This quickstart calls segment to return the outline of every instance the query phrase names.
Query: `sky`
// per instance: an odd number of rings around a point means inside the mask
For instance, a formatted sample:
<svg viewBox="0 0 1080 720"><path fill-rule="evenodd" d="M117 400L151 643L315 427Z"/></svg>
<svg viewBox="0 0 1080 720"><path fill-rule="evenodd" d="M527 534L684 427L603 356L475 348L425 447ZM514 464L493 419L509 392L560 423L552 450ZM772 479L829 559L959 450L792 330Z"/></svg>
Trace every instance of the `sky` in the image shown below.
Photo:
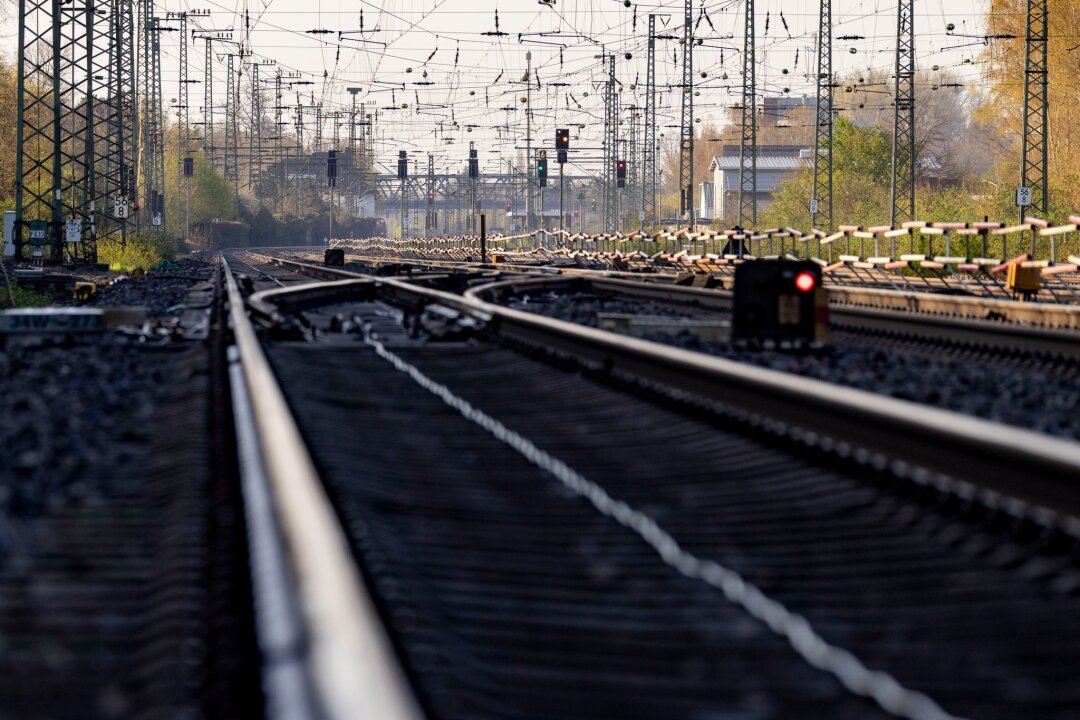
<svg viewBox="0 0 1080 720"><path fill-rule="evenodd" d="M472 140L479 151L483 173L518 157L526 144L526 104L532 108L532 143L553 148L555 127L572 128L570 172L594 172L600 165L603 110L603 53L615 55L623 134L629 133L633 107L645 107L647 16L655 14L658 33L682 37L683 2L624 4L623 0L555 0L551 5L527 0L157 0L158 11L210 10L210 16L191 23L205 29L226 30L258 61L277 65L259 68L263 79L281 72L286 87L281 105L321 104L324 112L349 109L351 98L347 88L359 88L356 99L375 120L376 152L382 171L391 171L399 149L425 161L433 153L437 170L459 171ZM818 4L811 0L756 0L758 95L812 95ZM699 127L722 123L724 111L739 102L741 96L744 2L694 2L694 34L702 43L694 49L695 119ZM926 0L915 4L917 68L953 73L958 81L975 89L980 80L984 6L981 0ZM895 61L896 5L886 0L833 0L834 72L843 75L871 68L891 68ZM676 40L662 39L656 42L657 132L669 141L678 135L681 75L681 47ZM164 102L177 97L179 32L162 36ZM866 87L861 98L838 92L835 103L889 104L891 91L888 87ZM204 42L189 40L190 78L204 79ZM218 55L212 66L216 97L224 99L225 58ZM191 86L192 121L202 120L202 84ZM1 41L10 55L15 47L14 22L8 21ZM241 80L241 88L250 87L250 74ZM281 120L293 120L293 111L286 111ZM315 114L309 106L308 131Z"/></svg>

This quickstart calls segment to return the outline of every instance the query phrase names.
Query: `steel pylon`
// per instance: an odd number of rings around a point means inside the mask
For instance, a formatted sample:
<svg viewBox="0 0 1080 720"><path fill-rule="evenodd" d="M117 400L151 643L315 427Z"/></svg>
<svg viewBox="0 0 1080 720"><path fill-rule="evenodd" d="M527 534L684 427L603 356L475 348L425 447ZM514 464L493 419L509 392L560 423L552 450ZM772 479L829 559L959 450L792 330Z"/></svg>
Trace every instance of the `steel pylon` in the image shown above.
<svg viewBox="0 0 1080 720"><path fill-rule="evenodd" d="M113 221L108 198L125 184L131 148L125 129L130 127L131 78L130 11L126 3L108 1L75 3L58 0L30 0L19 4L18 24L16 194L16 232L13 240L20 258L29 255L52 261L96 261L96 241L99 234L123 230L124 221ZM76 228L69 235L68 222Z"/></svg>
<svg viewBox="0 0 1080 720"><path fill-rule="evenodd" d="M645 215L645 224L653 229L659 225L656 202L657 182L656 157L656 115L655 30L656 15L650 14L648 20L648 33L646 83L646 104L645 111L642 174L642 210Z"/></svg>
<svg viewBox="0 0 1080 720"><path fill-rule="evenodd" d="M694 157L693 64L693 13L692 0L684 0L684 15L682 67L682 100L681 105L679 183L681 212L686 218L690 227L695 227L693 186L694 180Z"/></svg>
<svg viewBox="0 0 1080 720"><path fill-rule="evenodd" d="M603 180L604 184L604 232L614 232L617 224L617 192L616 167L618 148L617 130L618 126L618 102L615 79L615 58L613 54L604 56L608 69L605 85L604 166Z"/></svg>
<svg viewBox="0 0 1080 720"><path fill-rule="evenodd" d="M1022 170L1021 185L1031 189L1031 209L1044 214L1048 211L1047 141L1048 137L1048 86L1047 47L1048 21L1047 0L1028 0L1027 7L1024 110L1024 125L1022 147ZM1022 218L1025 208L1020 208Z"/></svg>
<svg viewBox="0 0 1080 720"><path fill-rule="evenodd" d="M915 98L914 75L915 59L913 5L913 0L899 0L898 7L897 42L895 69L895 97L892 153L891 224L895 226L915 218L915 165L917 160L915 142Z"/></svg>
<svg viewBox="0 0 1080 720"><path fill-rule="evenodd" d="M812 226L831 232L833 227L833 120L832 25L831 0L820 0L817 58L815 122L815 140L812 195L810 212Z"/></svg>
<svg viewBox="0 0 1080 720"><path fill-rule="evenodd" d="M742 87L740 160L738 201L739 205L738 222L741 227L752 227L756 224L757 198L757 142L756 97L755 30L755 19L754 0L746 0L745 5L743 53L743 83Z"/></svg>

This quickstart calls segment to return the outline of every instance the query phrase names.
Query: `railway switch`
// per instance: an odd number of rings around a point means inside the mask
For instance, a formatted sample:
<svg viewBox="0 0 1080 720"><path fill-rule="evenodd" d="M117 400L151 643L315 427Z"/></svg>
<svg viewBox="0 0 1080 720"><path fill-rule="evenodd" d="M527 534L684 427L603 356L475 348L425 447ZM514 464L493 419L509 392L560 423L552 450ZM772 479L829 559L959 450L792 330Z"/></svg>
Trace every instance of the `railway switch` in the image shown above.
<svg viewBox="0 0 1080 720"><path fill-rule="evenodd" d="M776 345L782 348L802 347L824 342L826 338L828 316L826 294L821 281L821 270L815 263L804 261L747 262L736 267L735 277L732 340L738 343Z"/></svg>

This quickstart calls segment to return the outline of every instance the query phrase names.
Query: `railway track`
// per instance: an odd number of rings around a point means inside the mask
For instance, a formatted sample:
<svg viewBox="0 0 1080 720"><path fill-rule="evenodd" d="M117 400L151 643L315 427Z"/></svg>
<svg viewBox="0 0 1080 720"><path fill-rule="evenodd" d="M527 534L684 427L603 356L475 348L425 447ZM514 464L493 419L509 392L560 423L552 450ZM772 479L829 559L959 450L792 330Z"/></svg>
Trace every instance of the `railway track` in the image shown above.
<svg viewBox="0 0 1080 720"><path fill-rule="evenodd" d="M837 304L830 306L831 345L820 351L795 355L748 351L729 343L731 295L729 291L643 283L601 276L497 275L472 268L458 268L454 275L406 271L405 277L476 299L711 354L940 407L1067 437L1080 437L1080 427L1069 408L1080 395L1080 386L1074 380L1080 359L1080 341L1075 331L1012 322L966 319L938 314ZM264 255L260 260L323 278L369 277L361 273ZM1050 306L1053 315L1069 309Z"/></svg>
<svg viewBox="0 0 1080 720"><path fill-rule="evenodd" d="M65 719L177 717L238 720L260 717L258 678L254 672L245 545L229 435L220 310L220 266L191 260L179 272L157 273L102 289L94 298L96 308L140 304L149 319L100 333L3 337L0 355L0 551L0 717Z"/></svg>
<svg viewBox="0 0 1080 720"><path fill-rule="evenodd" d="M886 283L860 284L833 283L827 275L826 284L830 307L837 311L877 311L895 316L902 314L918 316L923 324L943 326L946 332L954 334L973 324L987 323L1004 324L1019 328L1033 327L1054 330L1080 330L1080 306L1066 303L1021 302L996 296L975 296L944 292L930 281L911 286L890 285ZM544 278L554 276L578 277L596 280L616 280L671 287L688 278L674 271L636 272L552 265L507 263L485 264L475 261L441 260L357 254L351 256L348 270L364 275L429 272L466 272L491 276ZM727 266L722 273L699 272L698 277L709 280L709 286L723 295L733 287L733 266ZM322 260L297 248L282 257L280 249L259 249L256 253L307 264L318 263Z"/></svg>
<svg viewBox="0 0 1080 720"><path fill-rule="evenodd" d="M350 279L259 292L247 299L255 324L248 324L236 282L230 282L231 311L238 338L233 383L248 435L248 487L263 487L263 527L280 542L256 590L274 588L291 630L277 636L263 613L261 636L269 652L276 637L308 640L285 668L305 691L283 703L327 707L331 717L351 717L379 702L381 717L695 717L736 712L751 717L1065 717L1078 706L1067 672L1078 640L1076 546L1080 452L1076 444L811 381L794 384L780 374L606 333L395 280Z"/></svg>

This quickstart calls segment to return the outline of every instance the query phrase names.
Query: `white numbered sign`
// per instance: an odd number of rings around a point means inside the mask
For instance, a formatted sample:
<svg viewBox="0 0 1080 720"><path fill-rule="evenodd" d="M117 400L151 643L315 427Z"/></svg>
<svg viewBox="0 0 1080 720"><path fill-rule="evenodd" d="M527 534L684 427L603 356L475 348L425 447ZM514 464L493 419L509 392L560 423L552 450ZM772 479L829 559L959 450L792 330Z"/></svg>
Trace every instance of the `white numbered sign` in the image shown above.
<svg viewBox="0 0 1080 720"><path fill-rule="evenodd" d="M114 198L114 214L117 219L126 219L128 216L128 199L125 197L119 196Z"/></svg>
<svg viewBox="0 0 1080 720"><path fill-rule="evenodd" d="M77 243L82 241L82 230L81 221L77 220L68 220L65 227L66 242L71 243Z"/></svg>
<svg viewBox="0 0 1080 720"><path fill-rule="evenodd" d="M809 212L812 214L817 214L819 206L817 199L811 199L809 203Z"/></svg>
<svg viewBox="0 0 1080 720"><path fill-rule="evenodd" d="M156 213L153 215L152 224L155 226L162 226L162 216L160 213Z"/></svg>
<svg viewBox="0 0 1080 720"><path fill-rule="evenodd" d="M1016 195L1016 204L1021 207L1030 206L1032 201L1032 188L1022 186L1017 188Z"/></svg>

